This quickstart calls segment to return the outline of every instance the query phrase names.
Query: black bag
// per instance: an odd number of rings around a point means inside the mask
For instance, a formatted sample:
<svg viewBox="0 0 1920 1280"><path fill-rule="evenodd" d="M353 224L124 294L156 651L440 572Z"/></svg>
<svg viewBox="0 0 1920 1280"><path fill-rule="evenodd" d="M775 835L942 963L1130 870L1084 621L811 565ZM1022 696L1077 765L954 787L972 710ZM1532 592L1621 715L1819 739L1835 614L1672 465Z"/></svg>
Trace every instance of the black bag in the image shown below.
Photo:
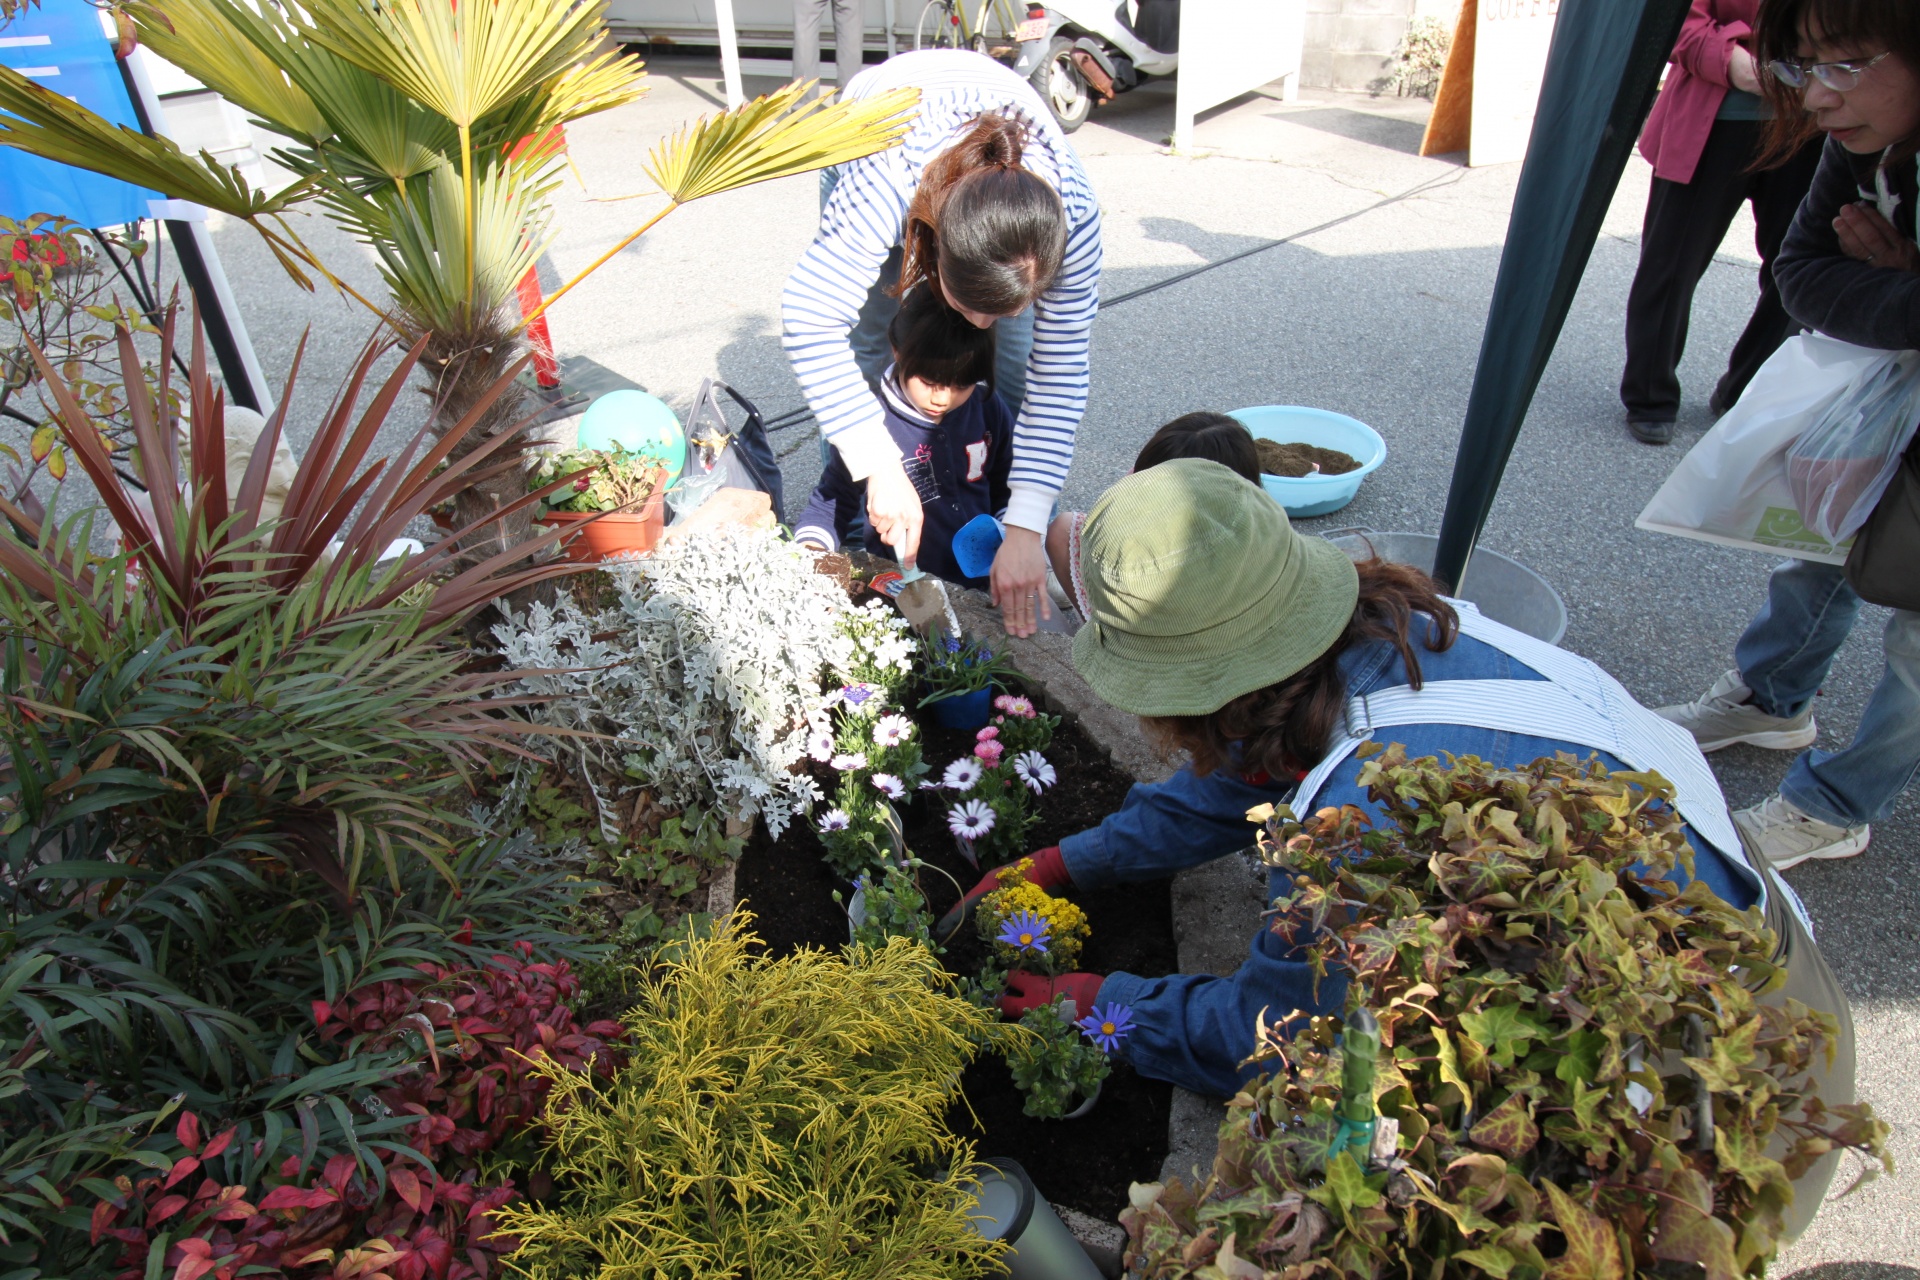
<svg viewBox="0 0 1920 1280"><path fill-rule="evenodd" d="M775 520L784 518L783 476L759 410L741 394L724 383L709 378L702 383L686 420L686 434L689 445L689 466L722 473L721 483L728 487L756 489L769 495ZM724 392L747 416L739 428L730 427L718 399L718 392Z"/></svg>
<svg viewBox="0 0 1920 1280"><path fill-rule="evenodd" d="M1892 608L1920 612L1920 436L1906 449L1899 468L1869 518L1858 530L1844 566L1847 582L1863 600Z"/></svg>

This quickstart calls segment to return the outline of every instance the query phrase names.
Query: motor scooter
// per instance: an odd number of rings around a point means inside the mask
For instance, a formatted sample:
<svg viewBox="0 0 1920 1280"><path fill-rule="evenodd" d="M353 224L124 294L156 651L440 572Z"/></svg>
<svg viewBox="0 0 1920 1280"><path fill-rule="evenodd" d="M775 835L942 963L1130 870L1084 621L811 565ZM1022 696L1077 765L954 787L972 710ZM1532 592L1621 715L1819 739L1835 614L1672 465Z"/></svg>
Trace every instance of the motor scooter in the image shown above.
<svg viewBox="0 0 1920 1280"><path fill-rule="evenodd" d="M1084 123L1093 108L1142 83L1146 78L1173 74L1178 66L1180 0L1049 0L1045 5L1045 37L1022 42L1012 69L1028 78L1065 133ZM1043 6L1037 2L1029 6L1029 16Z"/></svg>

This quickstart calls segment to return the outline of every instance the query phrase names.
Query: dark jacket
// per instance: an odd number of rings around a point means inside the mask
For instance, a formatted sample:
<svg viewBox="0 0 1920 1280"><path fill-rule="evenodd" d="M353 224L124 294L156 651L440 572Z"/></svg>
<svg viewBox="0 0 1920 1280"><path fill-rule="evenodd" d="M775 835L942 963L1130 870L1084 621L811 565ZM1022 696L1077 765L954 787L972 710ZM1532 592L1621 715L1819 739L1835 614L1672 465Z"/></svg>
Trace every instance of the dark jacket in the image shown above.
<svg viewBox="0 0 1920 1280"><path fill-rule="evenodd" d="M920 415L896 385L891 367L882 380L881 399L885 423L922 502L924 518L917 564L923 571L949 581L985 589L989 579L963 577L952 553L952 540L960 528L981 514L1003 515L1010 496L1008 479L1013 456L1012 419L999 395L982 383L966 401L936 425ZM806 506L794 521L795 539L822 542L837 550L863 528L866 482L853 480L836 450ZM874 553L899 560L893 549L867 530L866 547Z"/></svg>
<svg viewBox="0 0 1920 1280"><path fill-rule="evenodd" d="M1842 253L1832 223L1844 205L1881 198L1891 208L1891 220L1902 235L1915 239L1916 163L1912 158L1897 162L1883 175L1877 175L1879 156L1855 156L1834 140L1827 141L1811 187L1772 266L1784 307L1796 321L1821 333L1862 346L1887 350L1920 349L1920 273L1868 264Z"/></svg>

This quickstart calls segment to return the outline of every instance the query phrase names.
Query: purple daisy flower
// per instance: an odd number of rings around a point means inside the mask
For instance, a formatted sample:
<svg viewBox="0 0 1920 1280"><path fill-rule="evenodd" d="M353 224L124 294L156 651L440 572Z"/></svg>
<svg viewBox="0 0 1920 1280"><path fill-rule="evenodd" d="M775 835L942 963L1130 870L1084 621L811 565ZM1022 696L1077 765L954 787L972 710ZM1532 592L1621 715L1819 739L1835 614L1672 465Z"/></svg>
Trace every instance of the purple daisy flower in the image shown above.
<svg viewBox="0 0 1920 1280"><path fill-rule="evenodd" d="M834 808L827 811L820 819L818 824L819 830L823 833L830 833L847 830L850 825L851 818L843 809Z"/></svg>
<svg viewBox="0 0 1920 1280"><path fill-rule="evenodd" d="M972 789L984 775L984 767L980 761L970 756L958 759L949 764L943 772L942 785L948 789L963 793Z"/></svg>
<svg viewBox="0 0 1920 1280"><path fill-rule="evenodd" d="M1115 1001L1103 1006L1095 1005L1089 1014L1075 1023L1104 1052L1112 1054L1133 1028L1131 1008Z"/></svg>
<svg viewBox="0 0 1920 1280"><path fill-rule="evenodd" d="M1049 926L1045 918L1029 910L1020 910L1005 918L996 941L1020 950L1043 954L1047 952L1046 942L1049 936Z"/></svg>
<svg viewBox="0 0 1920 1280"><path fill-rule="evenodd" d="M907 794L906 788L899 778L888 773L875 773L870 779L873 786L884 794L889 800L896 801L903 799Z"/></svg>

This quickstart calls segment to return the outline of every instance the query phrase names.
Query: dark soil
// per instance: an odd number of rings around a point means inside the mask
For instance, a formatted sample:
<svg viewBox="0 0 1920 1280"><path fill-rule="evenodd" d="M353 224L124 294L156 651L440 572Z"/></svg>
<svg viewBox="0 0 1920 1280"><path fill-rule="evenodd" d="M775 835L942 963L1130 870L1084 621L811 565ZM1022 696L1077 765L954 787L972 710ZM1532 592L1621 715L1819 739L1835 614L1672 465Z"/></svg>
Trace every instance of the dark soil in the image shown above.
<svg viewBox="0 0 1920 1280"><path fill-rule="evenodd" d="M1340 451L1302 443L1283 444L1266 438L1259 438L1254 442L1261 472L1283 477L1298 478L1312 474L1339 475L1353 471L1361 465L1357 459Z"/></svg>
<svg viewBox="0 0 1920 1280"><path fill-rule="evenodd" d="M1166 1151L1171 1085L1142 1078L1117 1060L1093 1112L1078 1121L1037 1120L1026 1116L1004 1061L994 1057L977 1061L962 1078L966 1105L956 1105L951 1122L984 1155L1017 1159L1048 1199L1111 1222L1125 1206L1130 1182L1155 1180ZM801 825L776 842L757 831L739 863L735 892L755 916L753 928L774 955L805 945L833 948L847 943L847 919L830 894L847 891L826 866L811 828ZM1168 881L1160 880L1099 891L1075 891L1074 900L1086 913L1092 930L1080 962L1083 970L1159 976L1177 971ZM1043 796L1030 847L1040 849L1096 824L1122 804L1132 780L1071 722L1063 722L1047 755L1062 782ZM968 888L983 874L965 863L946 827L944 805L920 796L902 811L908 847ZM972 750L973 735L925 723L922 750L936 776L948 762ZM944 962L958 975L976 972L986 952L970 924L949 942ZM928 874L923 885L936 919L953 905L957 890L942 875Z"/></svg>

